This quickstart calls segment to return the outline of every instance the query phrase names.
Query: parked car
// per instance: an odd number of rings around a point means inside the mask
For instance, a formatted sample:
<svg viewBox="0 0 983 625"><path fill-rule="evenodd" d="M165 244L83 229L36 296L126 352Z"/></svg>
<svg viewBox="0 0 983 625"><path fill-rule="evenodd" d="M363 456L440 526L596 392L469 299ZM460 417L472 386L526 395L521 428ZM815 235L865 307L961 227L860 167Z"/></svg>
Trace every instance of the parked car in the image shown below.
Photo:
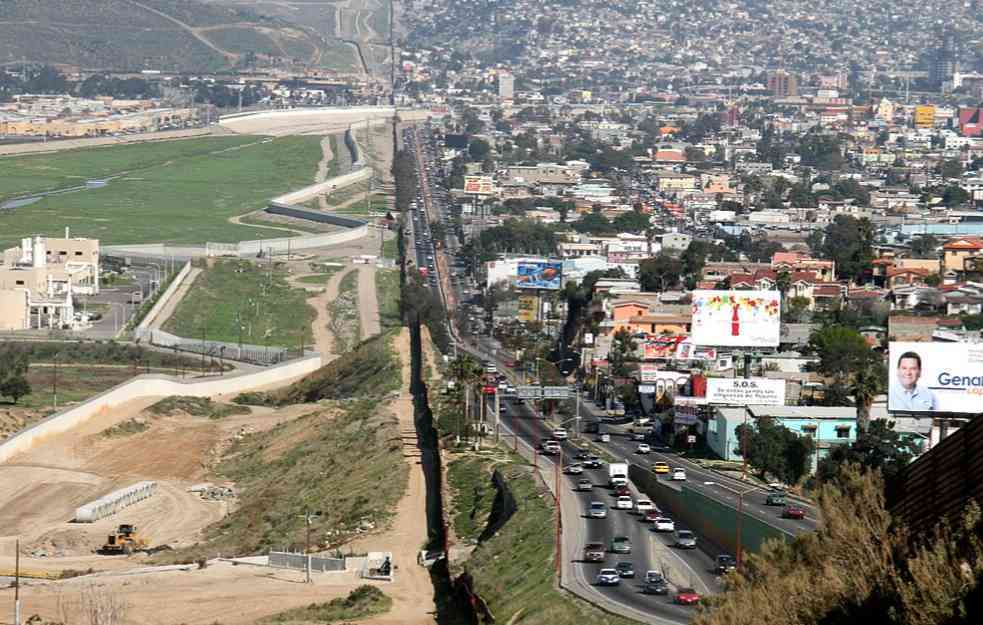
<svg viewBox="0 0 983 625"><path fill-rule="evenodd" d="M651 469L654 473L659 474L668 474L670 471L670 467L667 462L658 461L651 464Z"/></svg>
<svg viewBox="0 0 983 625"><path fill-rule="evenodd" d="M638 499L635 503L634 512L640 515L643 515L650 511L654 511L655 507L651 500L645 499Z"/></svg>
<svg viewBox="0 0 983 625"><path fill-rule="evenodd" d="M670 518L664 516L660 516L654 520L652 530L658 532L674 532L675 530L674 521Z"/></svg>
<svg viewBox="0 0 983 625"><path fill-rule="evenodd" d="M579 475L583 473L583 469L582 465L578 464L571 464L564 467L564 473L570 475Z"/></svg>
<svg viewBox="0 0 983 625"><path fill-rule="evenodd" d="M604 503L600 502L591 502L588 509L588 516L591 518L596 518L603 519L607 517L607 507Z"/></svg>
<svg viewBox="0 0 983 625"><path fill-rule="evenodd" d="M686 481L687 478L685 470L676 468L678 469L674 469L671 475L671 481Z"/></svg>
<svg viewBox="0 0 983 625"><path fill-rule="evenodd" d="M641 591L646 594L661 595L666 595L669 591L669 585L661 573L657 571L648 571L645 576L645 580Z"/></svg>
<svg viewBox="0 0 983 625"><path fill-rule="evenodd" d="M700 602L700 596L693 588L680 588L674 596L674 603L681 605L694 605Z"/></svg>
<svg viewBox="0 0 983 625"><path fill-rule="evenodd" d="M790 504L785 506L782 512L782 517L789 519L796 519L800 520L805 518L806 512L804 508Z"/></svg>
<svg viewBox="0 0 983 625"><path fill-rule="evenodd" d="M620 584L620 575L616 569L604 568L598 574L596 580L596 585L601 586L616 586Z"/></svg>
<svg viewBox="0 0 983 625"><path fill-rule="evenodd" d="M586 543L584 550L584 561L591 562L601 562L604 560L606 552L603 544L596 542Z"/></svg>
<svg viewBox="0 0 983 625"><path fill-rule="evenodd" d="M679 530L675 532L675 537L674 546L683 549L696 549L696 538L692 531L684 530Z"/></svg>
<svg viewBox="0 0 983 625"><path fill-rule="evenodd" d="M715 571L718 575L722 575L730 571L736 570L737 563L734 557L727 554L717 555L716 562Z"/></svg>
<svg viewBox="0 0 983 625"><path fill-rule="evenodd" d="M633 507L633 502L630 496L624 495L626 496L620 496L616 498L614 507L617 509L631 510Z"/></svg>
<svg viewBox="0 0 983 625"><path fill-rule="evenodd" d="M647 454L651 452L651 448L649 444L645 443L640 443L637 445L636 452L638 454Z"/></svg>
<svg viewBox="0 0 983 625"><path fill-rule="evenodd" d="M621 578L635 578L635 571L631 562L622 561L617 563L615 567L619 574Z"/></svg>
<svg viewBox="0 0 983 625"><path fill-rule="evenodd" d="M630 554L632 549L631 540L625 536L616 536L612 538L610 545L610 551L614 553L623 554Z"/></svg>
<svg viewBox="0 0 983 625"><path fill-rule="evenodd" d="M591 491L593 488L593 483L588 479L579 479L577 485L577 491Z"/></svg>

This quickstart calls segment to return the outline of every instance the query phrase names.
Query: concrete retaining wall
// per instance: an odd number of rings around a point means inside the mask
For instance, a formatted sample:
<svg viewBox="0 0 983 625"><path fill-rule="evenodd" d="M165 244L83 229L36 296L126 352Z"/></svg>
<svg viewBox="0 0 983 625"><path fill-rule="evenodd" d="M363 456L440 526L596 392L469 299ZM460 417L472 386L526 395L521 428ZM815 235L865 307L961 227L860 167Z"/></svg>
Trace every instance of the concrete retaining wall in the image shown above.
<svg viewBox="0 0 983 625"><path fill-rule="evenodd" d="M652 472L641 466L629 464L629 477L639 490L649 496L661 510L667 511L680 527L693 530L702 542L710 544L716 552L735 554L737 550L737 537L738 515L736 509L709 498L682 485L677 485L658 479ZM758 553L766 541L772 539L790 541L792 536L745 513L741 525L742 529L741 540L743 550ZM761 493L748 496L762 497Z"/></svg>
<svg viewBox="0 0 983 625"><path fill-rule="evenodd" d="M178 290L183 282L191 271L191 264L189 260L177 274L163 294L159 297L153 307L150 309L136 329L136 335L139 337L142 333L146 332L155 319L161 312Z"/></svg>
<svg viewBox="0 0 983 625"><path fill-rule="evenodd" d="M243 241L238 244L239 256L245 256L255 255L260 252L272 249L274 253L313 248L327 246L359 239L368 235L368 226L364 224L361 226L347 231L291 238L261 240L255 241Z"/></svg>
<svg viewBox="0 0 983 625"><path fill-rule="evenodd" d="M310 557L310 566L312 572L337 572L346 570L346 559L324 558L315 556L311 556L301 553L279 552L270 552L268 556L268 566L278 568L286 568L298 570L306 570L308 557Z"/></svg>
<svg viewBox="0 0 983 625"><path fill-rule="evenodd" d="M146 397L181 395L204 397L241 392L264 385L289 381L317 370L322 364L321 355L291 361L278 366L256 372L196 380L188 380L157 374L141 375L114 387L82 404L57 413L12 437L0 445L0 462L5 462L18 453L27 451L45 439L68 431L80 425L101 412L130 401Z"/></svg>
<svg viewBox="0 0 983 625"><path fill-rule="evenodd" d="M271 199L271 202L288 205L301 204L320 195L327 194L371 178L374 172L369 168L364 168L329 179L288 193Z"/></svg>

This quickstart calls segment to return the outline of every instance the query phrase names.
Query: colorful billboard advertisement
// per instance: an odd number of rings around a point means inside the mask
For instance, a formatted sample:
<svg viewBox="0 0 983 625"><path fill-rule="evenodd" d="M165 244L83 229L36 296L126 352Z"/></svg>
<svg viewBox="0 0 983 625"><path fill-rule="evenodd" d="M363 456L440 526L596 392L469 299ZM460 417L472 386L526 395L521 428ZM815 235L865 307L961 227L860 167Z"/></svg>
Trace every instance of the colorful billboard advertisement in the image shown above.
<svg viewBox="0 0 983 625"><path fill-rule="evenodd" d="M718 352L715 348L695 345L688 338L678 344L676 350L675 358L682 360L716 360Z"/></svg>
<svg viewBox="0 0 983 625"><path fill-rule="evenodd" d="M517 263L516 287L521 288L557 290L561 289L562 262L546 261L529 261Z"/></svg>
<svg viewBox="0 0 983 625"><path fill-rule="evenodd" d="M753 347L777 347L780 339L780 295L778 291L736 291L696 290L692 296L692 323L691 338L693 343L700 346Z"/></svg>
<svg viewBox="0 0 983 625"><path fill-rule="evenodd" d="M893 412L912 412L983 413L983 344L952 343L892 342L889 346L888 409Z"/></svg>
<svg viewBox="0 0 983 625"><path fill-rule="evenodd" d="M707 378L707 402L714 404L738 405L784 406L786 401L786 381L782 379L756 378Z"/></svg>
<svg viewBox="0 0 983 625"><path fill-rule="evenodd" d="M494 186L492 178L488 176L464 176L464 192L468 194L485 195L490 195L494 194Z"/></svg>
<svg viewBox="0 0 983 625"><path fill-rule="evenodd" d="M661 358L673 358L676 356L677 346L687 337L681 336L662 336L646 339L642 346L642 356L644 360L651 360Z"/></svg>
<svg viewBox="0 0 983 625"><path fill-rule="evenodd" d="M538 299L537 295L523 295L518 298L518 320L521 322L532 322L537 321Z"/></svg>

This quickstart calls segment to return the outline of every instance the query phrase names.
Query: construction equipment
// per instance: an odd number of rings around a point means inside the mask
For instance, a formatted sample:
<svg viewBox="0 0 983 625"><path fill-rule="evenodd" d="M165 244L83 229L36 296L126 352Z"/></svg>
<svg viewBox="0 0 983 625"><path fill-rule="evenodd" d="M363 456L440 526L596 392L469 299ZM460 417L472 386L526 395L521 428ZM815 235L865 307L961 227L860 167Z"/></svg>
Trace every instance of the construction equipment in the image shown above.
<svg viewBox="0 0 983 625"><path fill-rule="evenodd" d="M107 541L101 548L101 553L106 554L122 554L129 555L136 551L147 549L147 542L138 535L135 526L131 524L120 524L116 532L109 535Z"/></svg>

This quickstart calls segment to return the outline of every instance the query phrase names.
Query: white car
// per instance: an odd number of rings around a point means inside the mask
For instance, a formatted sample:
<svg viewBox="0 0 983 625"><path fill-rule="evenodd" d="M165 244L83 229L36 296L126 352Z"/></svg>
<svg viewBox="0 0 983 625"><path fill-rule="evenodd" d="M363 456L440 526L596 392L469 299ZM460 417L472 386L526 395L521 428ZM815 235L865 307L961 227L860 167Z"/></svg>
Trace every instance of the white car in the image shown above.
<svg viewBox="0 0 983 625"><path fill-rule="evenodd" d="M569 437L567 431L563 428L554 429L552 434L554 439L559 440L565 440Z"/></svg>
<svg viewBox="0 0 983 625"><path fill-rule="evenodd" d="M652 501L645 499L640 499L635 502L634 512L638 514L643 515L647 512L656 509Z"/></svg>
<svg viewBox="0 0 983 625"><path fill-rule="evenodd" d="M619 509L632 510L634 506L633 499L629 496L623 496L625 495L617 497L615 501L615 509Z"/></svg>
<svg viewBox="0 0 983 625"><path fill-rule="evenodd" d="M621 577L616 569L605 568L607 569L601 569L596 579L596 585L601 586L616 586L620 584Z"/></svg>
<svg viewBox="0 0 983 625"><path fill-rule="evenodd" d="M588 516L591 518L597 518L602 519L607 517L607 507L604 503L600 502L591 502L588 509Z"/></svg>
<svg viewBox="0 0 983 625"><path fill-rule="evenodd" d="M674 532L675 530L674 521L667 517L657 517L653 523L652 530L658 532Z"/></svg>
<svg viewBox="0 0 983 625"><path fill-rule="evenodd" d="M566 466L563 470L565 474L572 475L579 475L583 473L583 469L582 465L578 464L571 464Z"/></svg>
<svg viewBox="0 0 983 625"><path fill-rule="evenodd" d="M633 432L630 438L634 441L644 441L647 435L643 432Z"/></svg>
<svg viewBox="0 0 983 625"><path fill-rule="evenodd" d="M651 448L649 444L643 443L639 443L636 449L636 453L641 454L647 454L651 452Z"/></svg>
<svg viewBox="0 0 983 625"><path fill-rule="evenodd" d="M686 481L686 474L685 470L681 469L674 469L671 475L671 481Z"/></svg>

